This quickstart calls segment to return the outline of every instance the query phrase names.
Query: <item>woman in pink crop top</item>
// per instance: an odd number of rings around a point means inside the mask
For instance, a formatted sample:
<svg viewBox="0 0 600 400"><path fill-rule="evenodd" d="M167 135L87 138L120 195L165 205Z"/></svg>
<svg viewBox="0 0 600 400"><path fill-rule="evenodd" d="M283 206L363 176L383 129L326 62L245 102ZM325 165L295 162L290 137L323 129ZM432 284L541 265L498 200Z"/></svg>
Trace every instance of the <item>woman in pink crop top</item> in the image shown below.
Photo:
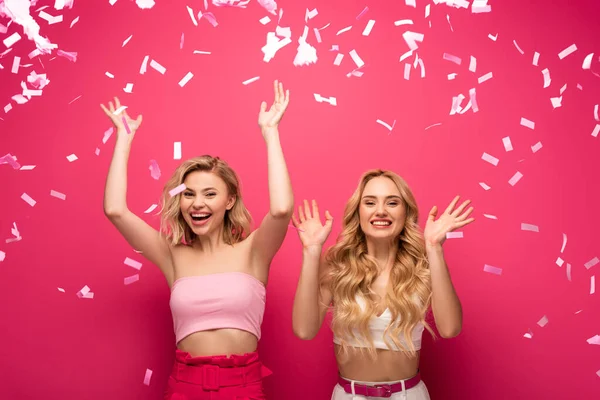
<svg viewBox="0 0 600 400"><path fill-rule="evenodd" d="M294 302L293 317L293 331L300 339L310 340L318 333L328 309L332 306L332 326L339 377L331 400L360 399L370 397L412 400L429 400L428 391L419 374L419 355L422 333L425 328L434 334L424 318L431 304L437 330L443 338L450 338L459 334L462 324L462 311L460 302L454 289L444 257L442 247L447 233L471 223L474 219L469 217L473 208L466 209L469 200L457 207L459 197L455 198L437 220L438 211L435 206L429 214L423 236L418 224L418 210L414 196L404 180L392 171L370 170L362 176L358 187L347 203L342 224L342 231L335 245L327 251L325 259L321 262L322 248L331 231L333 217L326 211L326 223L322 226L316 202L312 202L312 211L307 201L299 210L299 221L294 215L293 220L303 244L303 265Z"/></svg>
<svg viewBox="0 0 600 400"><path fill-rule="evenodd" d="M289 102L289 91L284 91L282 83L274 81L274 104L268 110L265 101L261 104L258 121L267 149L270 208L259 227L250 234L251 217L243 202L238 177L229 165L217 157L201 156L183 162L165 185L161 205L161 230L157 231L129 209L126 202L127 162L133 138L143 118L131 119L116 98L108 107L101 106L116 128L116 143L106 183L104 202L105 214L131 246L162 271L171 290L170 300L177 346L174 364L164 399L210 400L265 399L261 379L270 373L261 363L256 352L265 305L265 290L271 261L284 240L293 210L293 193L279 137L278 126Z"/></svg>

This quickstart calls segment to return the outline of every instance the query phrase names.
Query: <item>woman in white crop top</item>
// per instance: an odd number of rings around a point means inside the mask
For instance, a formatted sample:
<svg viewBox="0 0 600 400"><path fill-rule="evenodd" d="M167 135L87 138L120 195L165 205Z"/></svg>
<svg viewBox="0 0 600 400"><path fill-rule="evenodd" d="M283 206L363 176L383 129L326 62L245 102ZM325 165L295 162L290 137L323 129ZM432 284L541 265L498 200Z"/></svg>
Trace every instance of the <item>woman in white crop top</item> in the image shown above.
<svg viewBox="0 0 600 400"><path fill-rule="evenodd" d="M470 224L475 218L468 218L473 209L467 200L457 207L459 197L455 198L440 216L436 206L429 213L423 235L418 224L418 210L415 198L404 180L392 171L370 170L362 176L358 187L346 205L341 232L335 245L328 249L325 258L321 261L322 248L331 231L333 219L327 211L325 225L321 223L317 203L313 200L311 208L306 200L293 219L303 245L303 264L293 307L293 331L300 339L310 340L317 334L330 307L333 315L332 326L339 377L331 400L378 398L417 400L429 399L428 391L419 374L419 355L422 333L426 329L433 333L424 318L431 306L436 327L441 337L450 338L459 334L462 324L462 311L459 299L454 289L444 257L442 247L447 233Z"/></svg>

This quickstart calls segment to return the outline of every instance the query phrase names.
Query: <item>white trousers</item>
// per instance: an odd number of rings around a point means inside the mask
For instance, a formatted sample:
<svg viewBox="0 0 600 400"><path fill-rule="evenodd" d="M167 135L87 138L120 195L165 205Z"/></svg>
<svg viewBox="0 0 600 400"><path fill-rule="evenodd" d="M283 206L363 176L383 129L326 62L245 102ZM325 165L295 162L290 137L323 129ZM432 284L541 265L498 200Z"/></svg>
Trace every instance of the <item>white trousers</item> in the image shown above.
<svg viewBox="0 0 600 400"><path fill-rule="evenodd" d="M393 400L431 400L426 386L422 380L415 387L392 394L392 396L386 399ZM350 393L346 393L342 386L337 384L334 389L331 400L384 400L387 398L375 397L367 397ZM369 385L393 384L400 383L403 381L381 382L374 382L354 381L348 380L356 384Z"/></svg>

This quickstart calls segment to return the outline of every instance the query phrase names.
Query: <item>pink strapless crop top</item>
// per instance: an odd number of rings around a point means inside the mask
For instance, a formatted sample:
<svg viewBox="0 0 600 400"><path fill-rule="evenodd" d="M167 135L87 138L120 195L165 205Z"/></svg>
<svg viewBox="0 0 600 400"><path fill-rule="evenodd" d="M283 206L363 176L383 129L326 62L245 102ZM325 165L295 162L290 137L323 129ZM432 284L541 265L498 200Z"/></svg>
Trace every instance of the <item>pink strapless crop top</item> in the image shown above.
<svg viewBox="0 0 600 400"><path fill-rule="evenodd" d="M177 279L172 286L170 300L170 306L172 313L176 338L177 343L192 333L208 330L221 329L239 329L251 333L260 339L261 333L261 326L265 310L266 288L258 279L246 273L240 272L228 272L197 276L190 276Z"/></svg>

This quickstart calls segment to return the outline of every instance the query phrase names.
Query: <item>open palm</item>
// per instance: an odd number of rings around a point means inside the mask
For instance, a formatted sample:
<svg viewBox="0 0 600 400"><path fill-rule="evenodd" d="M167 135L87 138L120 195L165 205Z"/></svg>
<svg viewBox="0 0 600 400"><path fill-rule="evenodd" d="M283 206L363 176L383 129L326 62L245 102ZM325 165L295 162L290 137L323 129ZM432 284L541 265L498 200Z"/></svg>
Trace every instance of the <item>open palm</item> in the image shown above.
<svg viewBox="0 0 600 400"><path fill-rule="evenodd" d="M436 205L431 210L428 217L424 232L425 241L427 245L441 245L445 241L447 233L467 225L474 221L474 218L468 218L474 209L471 206L468 210L464 211L466 207L470 204L470 200L463 202L459 207L455 209L460 197L456 196L441 216L436 220L435 220L438 210Z"/></svg>
<svg viewBox="0 0 600 400"><path fill-rule="evenodd" d="M258 120L259 127L264 130L277 127L282 118L285 111L289 103L289 90L284 91L282 83L275 80L274 83L274 101L268 111L267 108L267 103L263 101L261 104Z"/></svg>
<svg viewBox="0 0 600 400"><path fill-rule="evenodd" d="M114 106L112 101L108 103L109 107L107 108L102 104L100 105L104 112L111 120L115 128L116 128L118 137L121 137L125 135L130 135L129 140L132 140L135 133L141 124L142 122L142 115L140 115L134 120L128 116L126 109L118 110L122 107L119 100L116 96Z"/></svg>
<svg viewBox="0 0 600 400"><path fill-rule="evenodd" d="M327 239L332 229L333 218L327 210L326 213L326 220L324 226L321 222L317 203L314 199L312 202L312 212L307 200L304 200L304 210L302 206L298 206L299 221L294 214L292 218L293 225L298 229L299 236L304 247L307 248L313 246L322 246Z"/></svg>

